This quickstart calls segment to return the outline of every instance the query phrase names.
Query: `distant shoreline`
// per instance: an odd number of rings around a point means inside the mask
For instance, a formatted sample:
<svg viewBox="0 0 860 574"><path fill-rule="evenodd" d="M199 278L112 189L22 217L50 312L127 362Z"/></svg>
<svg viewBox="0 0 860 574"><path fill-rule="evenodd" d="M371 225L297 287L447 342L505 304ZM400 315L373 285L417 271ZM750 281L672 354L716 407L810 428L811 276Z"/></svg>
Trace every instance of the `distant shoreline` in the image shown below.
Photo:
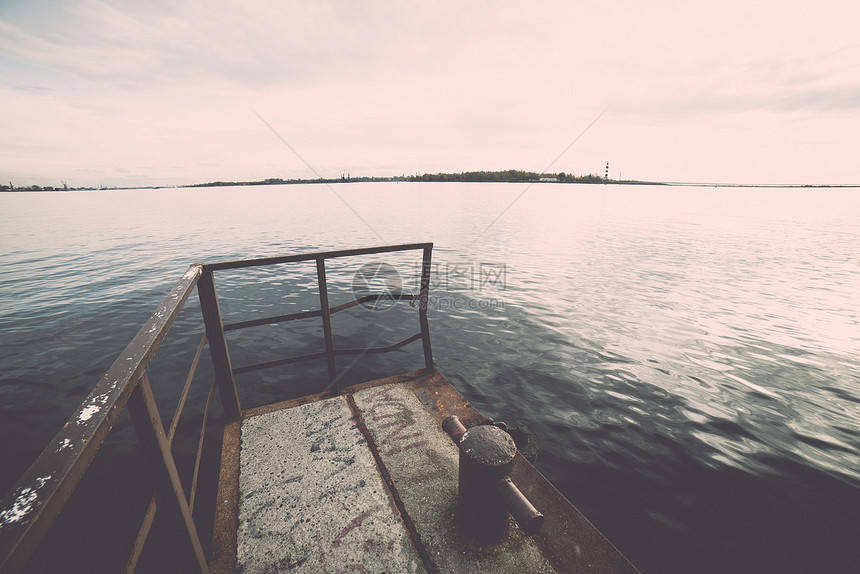
<svg viewBox="0 0 860 574"><path fill-rule="evenodd" d="M0 192L49 192L190 188L278 185L351 183L374 182L436 182L459 183L524 183L529 185L539 183L629 185L642 185L688 187L739 188L860 188L860 184L759 184L704 182L665 182L636 180L619 180L604 178L594 174L584 175L576 175L563 173L540 173L515 170L425 174L420 175L381 177L372 176L352 177L346 175L336 178L292 179L272 178L254 181L219 181L182 185L118 187L67 187L59 188L33 185L16 187L0 185Z"/></svg>

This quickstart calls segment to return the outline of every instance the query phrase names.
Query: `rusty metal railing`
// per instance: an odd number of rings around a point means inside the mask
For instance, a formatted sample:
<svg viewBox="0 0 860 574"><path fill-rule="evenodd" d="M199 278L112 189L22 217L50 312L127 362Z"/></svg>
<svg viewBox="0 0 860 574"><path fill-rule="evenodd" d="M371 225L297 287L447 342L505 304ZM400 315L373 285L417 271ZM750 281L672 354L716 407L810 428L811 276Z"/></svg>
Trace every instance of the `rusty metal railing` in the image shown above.
<svg viewBox="0 0 860 574"><path fill-rule="evenodd" d="M218 340L217 349L221 355L216 362L216 376L226 383L220 387L224 401L224 395L236 386L229 383L234 375L252 371L305 361L326 358L329 382L335 385L337 378L335 356L382 353L395 350L419 339L423 340L423 347L426 369L433 369L432 356L427 319L432 243L401 245L279 257L251 260L226 262L204 265L204 279L216 271L267 265L312 261L316 262L320 304L320 309L230 324L222 324L211 278L205 285L206 300L204 306L209 312L206 327L210 342ZM383 294L390 300L418 302L420 332L400 341L384 347L357 349L334 349L330 316L358 305L379 299L381 295L369 295L332 307L329 303L327 286L325 260L371 254L387 253L408 250L423 250L419 294ZM224 333L240 329L321 316L325 341L325 351L233 368L226 353ZM233 397L229 395L228 400L232 403Z"/></svg>
<svg viewBox="0 0 860 574"><path fill-rule="evenodd" d="M426 369L433 369L427 314L429 291L432 243L420 243L205 264L192 264L74 414L19 480L0 505L0 572L18 572L22 570L88 469L123 409L127 407L150 469L155 494L148 505L127 563L126 572L133 572L144 546L159 506L171 506L178 510L190 548L200 572L208 572L207 559L192 515L210 403L217 387L226 419L233 420L242 416L234 377L237 373L322 358L326 360L330 385L336 386L337 376L335 357L339 355L389 352L421 338ZM327 259L404 251L419 250L423 252L418 303L420 332L399 342L383 347L364 349L334 349L330 315L373 299L373 295L333 307L329 305L325 263ZM223 325L214 282L214 271L290 263L316 261L320 310ZM196 286L206 332L194 356L174 414L167 429L162 422L146 369ZM313 317L321 317L325 343L323 352L233 369L224 332L260 325ZM208 343L216 378L207 397L189 493L185 492L170 448L203 350ZM415 295L396 295L393 299L415 301Z"/></svg>

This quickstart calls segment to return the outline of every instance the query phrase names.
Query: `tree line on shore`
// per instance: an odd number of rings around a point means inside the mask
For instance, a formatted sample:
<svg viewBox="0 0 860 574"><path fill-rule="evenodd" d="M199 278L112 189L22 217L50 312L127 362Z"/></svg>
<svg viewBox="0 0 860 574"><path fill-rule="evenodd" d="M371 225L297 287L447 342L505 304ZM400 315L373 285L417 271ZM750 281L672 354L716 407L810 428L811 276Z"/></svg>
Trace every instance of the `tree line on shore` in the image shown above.
<svg viewBox="0 0 860 574"><path fill-rule="evenodd" d="M562 172L556 173L542 173L518 170L504 170L500 171L475 171L469 172L422 174L385 177L354 177L343 175L338 178L292 179L270 178L258 181L232 182L219 181L188 185L184 187L207 187L292 184L394 181L427 182L515 182L552 181L578 183L599 183L609 181L595 174L579 176Z"/></svg>
<svg viewBox="0 0 860 574"><path fill-rule="evenodd" d="M396 181L423 182L526 182L549 181L572 183L640 183L638 182L619 182L603 178L595 174L583 175L574 175L563 172L555 173L543 173L519 170L504 170L500 171L473 171L467 172L406 175L386 177L352 177L345 174L337 178L292 179L274 178L252 181L218 181L180 186L192 188L203 187L248 186L322 183L326 184L350 182L385 182ZM88 189L107 189L103 187L91 188L70 188L63 182L62 187L40 186L24 186L0 185L0 191L66 191ZM158 188L162 186L144 186L140 187L128 187L123 189L147 189Z"/></svg>
<svg viewBox="0 0 860 574"><path fill-rule="evenodd" d="M469 172L428 174L409 176L408 181L473 182L511 182L550 181L586 183L597 183L607 181L603 178L594 174L579 176L563 172L555 173L544 173L516 170L504 170L502 171L479 171Z"/></svg>

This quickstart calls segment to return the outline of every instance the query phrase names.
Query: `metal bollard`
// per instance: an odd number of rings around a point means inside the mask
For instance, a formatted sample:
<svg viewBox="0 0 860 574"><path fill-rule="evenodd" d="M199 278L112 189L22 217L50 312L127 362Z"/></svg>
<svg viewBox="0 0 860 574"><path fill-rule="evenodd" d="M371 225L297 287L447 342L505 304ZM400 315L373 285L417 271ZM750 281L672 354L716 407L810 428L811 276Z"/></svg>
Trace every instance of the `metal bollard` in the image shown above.
<svg viewBox="0 0 860 574"><path fill-rule="evenodd" d="M543 523L544 518L513 483L510 478L516 446L509 434L494 425L478 425L467 430L455 415L443 420L443 428L459 446L459 476L457 521L463 531L480 545L501 544L507 532L509 511L514 517L528 536L534 534Z"/></svg>

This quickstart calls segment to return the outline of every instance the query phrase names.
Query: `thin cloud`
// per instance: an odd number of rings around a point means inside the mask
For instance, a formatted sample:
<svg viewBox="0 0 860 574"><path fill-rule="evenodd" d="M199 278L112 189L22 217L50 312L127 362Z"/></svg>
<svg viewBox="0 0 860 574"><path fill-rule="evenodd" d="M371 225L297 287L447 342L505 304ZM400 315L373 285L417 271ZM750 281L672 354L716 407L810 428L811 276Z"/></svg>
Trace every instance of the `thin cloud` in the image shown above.
<svg viewBox="0 0 860 574"><path fill-rule="evenodd" d="M806 110L815 111L841 111L860 110L860 82L852 84L846 84L800 91L786 95L776 101L775 106L779 109L790 111Z"/></svg>

